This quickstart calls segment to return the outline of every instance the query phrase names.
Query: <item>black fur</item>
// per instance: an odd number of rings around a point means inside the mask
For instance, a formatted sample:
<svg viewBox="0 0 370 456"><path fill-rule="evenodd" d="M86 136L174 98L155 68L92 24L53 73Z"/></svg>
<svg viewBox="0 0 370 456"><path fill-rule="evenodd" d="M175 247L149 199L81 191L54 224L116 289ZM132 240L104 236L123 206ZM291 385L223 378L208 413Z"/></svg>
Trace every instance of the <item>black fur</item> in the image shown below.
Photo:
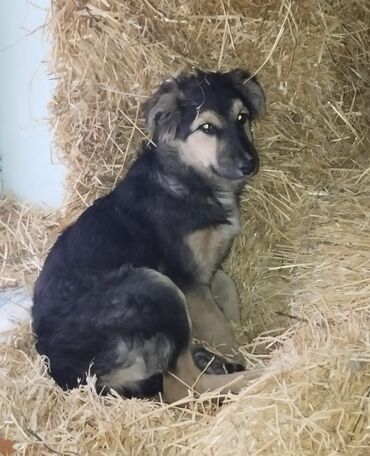
<svg viewBox="0 0 370 456"><path fill-rule="evenodd" d="M108 195L95 201L59 238L48 255L34 290L33 328L37 338L36 347L39 353L48 356L50 363L50 373L62 388L72 388L85 380L88 371L100 378L116 367L128 366L133 362L129 355L131 350L140 350L146 340L156 346L155 360L150 348L142 355L146 363L156 363L153 376L139 381L131 388L122 388L122 393L131 396L149 396L161 390L161 372L173 368L179 354L188 347L191 336L184 300L169 283L163 283L154 276L148 275L148 269L161 272L183 291L191 287L199 275L184 239L189 234L203 227L228 224L228 212L216 197L217 183L212 178L208 179L195 170L182 164L170 146L150 144L142 147L141 153L121 183ZM204 90L194 95L200 76L192 82L184 78L182 90L193 103L182 108L181 118L182 126L177 126L177 137L183 137L190 118L194 118L199 99L206 107L220 110L222 102L226 110L231 94L240 94L228 79L216 78L218 90L216 100L214 87L206 85ZM237 201L244 182L233 183L234 196ZM116 349L119 342L124 347L119 354Z"/></svg>

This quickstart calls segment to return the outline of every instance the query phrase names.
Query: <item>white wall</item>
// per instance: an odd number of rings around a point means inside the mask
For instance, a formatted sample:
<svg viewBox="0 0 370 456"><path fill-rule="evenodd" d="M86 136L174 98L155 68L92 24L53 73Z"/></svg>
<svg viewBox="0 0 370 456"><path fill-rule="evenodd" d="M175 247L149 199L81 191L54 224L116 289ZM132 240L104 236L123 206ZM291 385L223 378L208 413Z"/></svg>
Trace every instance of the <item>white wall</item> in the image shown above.
<svg viewBox="0 0 370 456"><path fill-rule="evenodd" d="M53 84L47 72L47 65L42 62L47 59L50 45L44 31L40 28L45 22L50 0L0 0L0 136L1 178L3 185L3 192L12 194L24 201L55 207L61 206L64 196L64 181L65 169L52 152L52 136L47 119L49 114L47 105L51 99Z"/></svg>

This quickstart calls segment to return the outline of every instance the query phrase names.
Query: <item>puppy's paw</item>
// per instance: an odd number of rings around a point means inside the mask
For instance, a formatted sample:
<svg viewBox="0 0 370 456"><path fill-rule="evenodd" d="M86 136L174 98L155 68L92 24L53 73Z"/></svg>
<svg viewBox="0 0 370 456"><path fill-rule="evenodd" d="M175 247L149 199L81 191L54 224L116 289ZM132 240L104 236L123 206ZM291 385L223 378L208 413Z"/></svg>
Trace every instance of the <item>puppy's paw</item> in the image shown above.
<svg viewBox="0 0 370 456"><path fill-rule="evenodd" d="M245 370L245 366L237 362L235 362L226 359L207 350L202 347L195 347L192 351L194 361L198 368L208 374L212 374L217 375L226 374L243 371Z"/></svg>
<svg viewBox="0 0 370 456"><path fill-rule="evenodd" d="M231 373L244 371L246 370L245 366L237 362L226 362L225 366L224 364L226 371L226 373Z"/></svg>

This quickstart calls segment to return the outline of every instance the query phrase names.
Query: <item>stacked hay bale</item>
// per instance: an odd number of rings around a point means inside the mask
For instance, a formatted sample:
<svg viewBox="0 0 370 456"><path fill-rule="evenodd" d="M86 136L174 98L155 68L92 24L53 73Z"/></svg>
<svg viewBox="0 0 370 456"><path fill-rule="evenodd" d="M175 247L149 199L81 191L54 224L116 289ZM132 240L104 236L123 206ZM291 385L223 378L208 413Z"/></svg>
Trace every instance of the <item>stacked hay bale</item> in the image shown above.
<svg viewBox="0 0 370 456"><path fill-rule="evenodd" d="M284 367L280 376L259 380L237 396L230 396L229 405L217 408L204 397L194 399L188 410L114 396L98 399L91 385L64 394L48 377L41 359L35 355L30 334L25 328L15 334L9 343L1 345L0 395L2 422L0 433L18 444L19 454L110 454L151 455L167 454L252 455L368 454L369 437L370 331L370 249L369 94L368 8L365 1L275 1L265 2L238 0L201 2L169 0L92 0L88 1L54 0L50 25L54 43L52 59L58 85L52 108L56 143L70 170L68 181L69 198L63 211L47 214L24 209L8 201L2 206L4 261L1 275L5 280L32 281L58 231L97 197L109 191L126 171L146 133L139 107L156 83L165 77L191 65L211 70L244 67L257 71L268 98L268 115L256 128L256 145L262 156L262 168L243 198L243 228L226 266L239 284L243 305L243 326L237 328L248 362Z"/></svg>

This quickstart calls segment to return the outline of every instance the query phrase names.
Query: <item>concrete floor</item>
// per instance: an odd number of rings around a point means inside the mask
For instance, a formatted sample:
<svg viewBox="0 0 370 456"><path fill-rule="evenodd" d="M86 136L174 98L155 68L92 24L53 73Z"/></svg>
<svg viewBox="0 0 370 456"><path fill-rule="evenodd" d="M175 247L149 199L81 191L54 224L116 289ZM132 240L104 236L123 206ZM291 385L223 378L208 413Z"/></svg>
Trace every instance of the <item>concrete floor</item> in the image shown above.
<svg viewBox="0 0 370 456"><path fill-rule="evenodd" d="M8 332L16 327L19 322L24 322L26 323L31 321L31 314L32 300L29 291L23 287L8 289L0 291L0 341L5 341L8 336Z"/></svg>

